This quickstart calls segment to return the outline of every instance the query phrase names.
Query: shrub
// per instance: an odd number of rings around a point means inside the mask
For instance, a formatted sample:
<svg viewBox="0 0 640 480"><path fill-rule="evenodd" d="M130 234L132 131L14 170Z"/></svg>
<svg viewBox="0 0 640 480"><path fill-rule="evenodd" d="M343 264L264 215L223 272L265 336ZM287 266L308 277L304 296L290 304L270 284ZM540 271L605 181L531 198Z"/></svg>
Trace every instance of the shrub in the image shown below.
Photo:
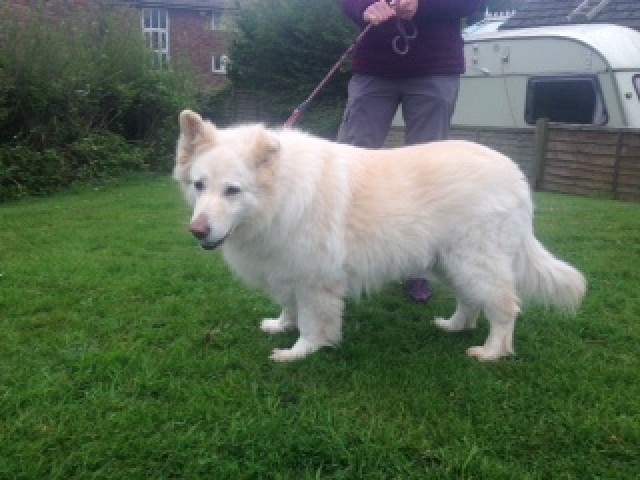
<svg viewBox="0 0 640 480"><path fill-rule="evenodd" d="M357 32L355 27L342 14L335 0L262 0L258 2L248 2L246 7L240 11L237 22L239 33L231 48L231 64L229 75L236 88L253 92L258 102L265 106L265 121L282 124L297 105L306 99L353 40ZM304 117L304 125L325 136L333 136L337 129L347 94L348 68L343 68L325 87L313 107Z"/></svg>
<svg viewBox="0 0 640 480"><path fill-rule="evenodd" d="M88 183L118 177L130 172L148 171L150 166L148 161L150 157L146 149L133 146L120 136L109 132L93 133L70 144L69 155L74 170L73 177L74 182Z"/></svg>
<svg viewBox="0 0 640 480"><path fill-rule="evenodd" d="M66 144L95 130L115 132L129 140L144 141L152 137L157 123L170 114L176 114L179 106L192 101L195 93L194 83L190 75L183 70L159 71L151 68L154 54L148 50L140 34L137 14L134 10L109 8L91 10L85 16L78 12L68 19L55 24L34 6L34 14L26 18L16 14L3 16L0 23L7 36L0 49L0 89L6 90L0 116L2 141L17 136L35 148Z"/></svg>
<svg viewBox="0 0 640 480"><path fill-rule="evenodd" d="M0 5L0 143L6 143L2 148L2 182L4 198L22 194L45 193L81 181L91 181L139 170L167 171L176 138L178 113L184 106L195 103L196 87L191 74L177 67L169 71L153 70L153 53L148 50L140 33L138 13L134 10L114 7L114 1L97 1L84 13L75 10L73 16L50 17L47 9L33 6L27 10L5 9ZM149 146L158 149L158 154L152 157L147 154ZM50 172L49 164L59 165L59 169ZM48 8L56 2L47 2Z"/></svg>
<svg viewBox="0 0 640 480"><path fill-rule="evenodd" d="M68 185L69 181L68 175L69 167L64 156L54 149L46 149L40 152L32 149L27 146L14 144L12 145L0 145L0 200L12 199L27 195L44 194L52 192L59 189L61 185Z"/></svg>
<svg viewBox="0 0 640 480"><path fill-rule="evenodd" d="M9 200L25 196L45 195L75 184L95 183L120 177L131 172L143 172L151 170L151 155L147 147L133 145L120 136L109 132L90 134L72 143L65 149L46 148L40 152L24 145L16 144L0 145L0 201Z"/></svg>

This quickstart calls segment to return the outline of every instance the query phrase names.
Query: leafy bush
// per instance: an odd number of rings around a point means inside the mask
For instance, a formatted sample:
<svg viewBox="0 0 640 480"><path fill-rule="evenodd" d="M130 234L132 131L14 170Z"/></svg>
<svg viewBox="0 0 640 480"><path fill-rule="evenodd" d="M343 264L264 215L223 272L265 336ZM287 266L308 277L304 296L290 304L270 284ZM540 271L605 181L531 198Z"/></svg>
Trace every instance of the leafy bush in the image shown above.
<svg viewBox="0 0 640 480"><path fill-rule="evenodd" d="M150 156L146 150L140 147L133 147L120 136L112 133L93 133L84 138L78 140L70 145L69 154L74 169L73 181L87 183L120 176L129 172L136 172L148 170L150 166L148 162Z"/></svg>
<svg viewBox="0 0 640 480"><path fill-rule="evenodd" d="M54 149L46 149L40 152L23 145L0 145L0 200L6 200L32 194L43 194L52 192L67 183L67 173L69 169L64 156Z"/></svg>
<svg viewBox="0 0 640 480"><path fill-rule="evenodd" d="M0 8L0 142L5 144L2 148L3 169L0 175L4 198L26 193L45 193L79 181L93 181L143 169L167 172L177 133L177 115L184 105L195 104L196 84L190 74L178 68L163 71L151 69L154 54L148 50L140 33L138 11L114 7L114 2L105 1L92 2L92 7L84 13L75 10L72 16L47 16L55 2L47 2L47 8L34 6L26 10ZM153 146L160 153L152 157L133 145ZM48 167L52 163L63 167L52 172Z"/></svg>
<svg viewBox="0 0 640 480"><path fill-rule="evenodd" d="M239 33L231 48L231 64L229 75L236 89L252 91L258 102L265 106L265 121L282 124L297 105L308 97L356 36L358 30L344 17L336 0L262 0L258 2L248 2L238 15L237 24ZM322 91L312 109L305 113L303 124L318 133L327 136L333 136L337 130L346 98L349 70L345 67L338 72Z"/></svg>
<svg viewBox="0 0 640 480"><path fill-rule="evenodd" d="M14 144L0 145L0 201L13 199L24 196L41 195L51 193L74 184L83 184L99 182L119 177L131 172L143 172L149 170L151 156L148 148L133 145L120 136L109 132L90 134L72 143L65 149L48 148L38 151L24 145Z"/></svg>
<svg viewBox="0 0 640 480"><path fill-rule="evenodd" d="M133 9L97 8L84 16L78 12L68 19L54 23L36 9L33 16L3 15L0 26L7 33L0 52L0 67L4 74L0 86L6 92L2 99L2 110L7 113L0 116L2 141L18 135L34 147L68 143L95 130L110 131L121 135L129 140L146 140L153 136L154 129L162 119L193 99L195 88L192 80L188 74L179 70L159 71L151 68L154 54L148 50L141 36L137 14Z"/></svg>

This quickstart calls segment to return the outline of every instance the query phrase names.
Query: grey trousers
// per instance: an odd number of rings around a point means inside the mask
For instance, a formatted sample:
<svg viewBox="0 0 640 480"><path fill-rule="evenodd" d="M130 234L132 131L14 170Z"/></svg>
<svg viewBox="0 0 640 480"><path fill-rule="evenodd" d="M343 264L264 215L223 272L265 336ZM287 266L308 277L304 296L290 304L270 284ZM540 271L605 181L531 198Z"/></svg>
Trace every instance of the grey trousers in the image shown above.
<svg viewBox="0 0 640 480"><path fill-rule="evenodd" d="M408 145L446 139L449 134L450 124L459 90L460 79L459 75L440 75L403 79L387 78L355 73L349 83L347 104L337 138L338 142L369 148L380 148L384 144L397 108L401 104L405 127L405 143Z"/></svg>

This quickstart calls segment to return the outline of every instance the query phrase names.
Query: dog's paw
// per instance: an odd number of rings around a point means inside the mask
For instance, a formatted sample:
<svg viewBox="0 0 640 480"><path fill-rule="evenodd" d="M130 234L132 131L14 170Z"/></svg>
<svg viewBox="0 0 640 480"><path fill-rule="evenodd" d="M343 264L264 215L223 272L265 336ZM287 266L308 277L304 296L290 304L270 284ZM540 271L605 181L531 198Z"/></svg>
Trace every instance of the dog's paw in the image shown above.
<svg viewBox="0 0 640 480"><path fill-rule="evenodd" d="M488 361L495 361L507 356L513 355L515 353L506 349L495 349L489 348L485 346L478 346L474 347L470 347L466 352L468 356L474 358L479 361L483 362Z"/></svg>
<svg viewBox="0 0 640 480"><path fill-rule="evenodd" d="M293 347L289 349L274 349L269 358L274 361L279 362L292 362L303 358L321 348L322 346L301 338L299 338Z"/></svg>
<svg viewBox="0 0 640 480"><path fill-rule="evenodd" d="M273 349L272 353L269 357L270 360L277 362L292 362L300 359L305 356L296 353L292 351L294 349Z"/></svg>
<svg viewBox="0 0 640 480"><path fill-rule="evenodd" d="M458 331L460 330L459 326L453 324L450 319L440 318L442 317L438 317L433 320L433 324L437 327L445 331L452 332Z"/></svg>
<svg viewBox="0 0 640 480"><path fill-rule="evenodd" d="M447 319L438 317L433 320L434 325L442 330L449 332L459 332L464 330L471 329L475 327L475 325L467 325L463 323L454 321L453 319Z"/></svg>
<svg viewBox="0 0 640 480"><path fill-rule="evenodd" d="M280 318L266 318L262 320L260 328L264 332L272 335L282 333L293 330L296 326L283 322L282 322Z"/></svg>

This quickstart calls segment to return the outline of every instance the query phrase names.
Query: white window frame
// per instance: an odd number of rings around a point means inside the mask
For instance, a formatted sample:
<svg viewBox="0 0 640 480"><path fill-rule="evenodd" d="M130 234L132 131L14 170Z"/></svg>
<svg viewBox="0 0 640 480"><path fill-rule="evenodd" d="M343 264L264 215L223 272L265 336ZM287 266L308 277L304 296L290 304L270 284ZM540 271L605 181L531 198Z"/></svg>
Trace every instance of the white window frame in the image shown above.
<svg viewBox="0 0 640 480"><path fill-rule="evenodd" d="M219 74L226 74L227 72L228 56L225 54L212 54L212 73Z"/></svg>
<svg viewBox="0 0 640 480"><path fill-rule="evenodd" d="M141 26L149 48L156 53L157 66L161 68L168 68L170 59L169 38L169 17L168 10L163 8L143 8L141 12Z"/></svg>
<svg viewBox="0 0 640 480"><path fill-rule="evenodd" d="M225 30L224 21L224 13L222 9L211 10L211 21L210 25L212 30L216 31Z"/></svg>

